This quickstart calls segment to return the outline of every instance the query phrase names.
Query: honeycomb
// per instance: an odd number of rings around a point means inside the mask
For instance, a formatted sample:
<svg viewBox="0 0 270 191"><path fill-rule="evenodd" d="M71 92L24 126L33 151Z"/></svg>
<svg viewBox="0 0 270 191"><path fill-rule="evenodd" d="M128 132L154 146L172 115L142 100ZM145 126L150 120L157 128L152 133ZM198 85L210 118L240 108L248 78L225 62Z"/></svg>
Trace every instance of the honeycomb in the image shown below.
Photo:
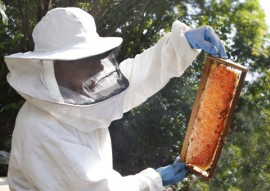
<svg viewBox="0 0 270 191"><path fill-rule="evenodd" d="M193 126L191 135L189 139L186 156L186 163L190 165L199 167L202 170L206 170L210 168L221 137L222 133L224 129L233 98L238 82L239 74L231 69L222 64L213 64L210 70L210 73L207 79L206 84L201 97L198 110L196 114L195 121Z"/></svg>

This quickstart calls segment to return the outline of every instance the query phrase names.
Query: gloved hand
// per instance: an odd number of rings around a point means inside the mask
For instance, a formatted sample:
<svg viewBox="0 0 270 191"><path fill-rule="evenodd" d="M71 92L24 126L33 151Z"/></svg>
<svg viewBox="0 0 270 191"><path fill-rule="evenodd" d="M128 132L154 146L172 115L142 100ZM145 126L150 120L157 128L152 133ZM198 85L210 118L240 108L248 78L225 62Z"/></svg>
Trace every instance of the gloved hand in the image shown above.
<svg viewBox="0 0 270 191"><path fill-rule="evenodd" d="M174 184L184 179L188 171L186 168L186 164L182 162L179 161L179 157L177 157L172 165L164 166L166 167L161 167L155 170L160 174L160 175L162 179L163 186L170 185L170 184Z"/></svg>
<svg viewBox="0 0 270 191"><path fill-rule="evenodd" d="M228 59L225 49L219 38L214 31L212 27L208 26L203 26L203 27L192 29L186 32L185 33L186 38L192 48L197 49L202 49L206 52L210 54L215 57L217 57L219 56L224 59Z"/></svg>

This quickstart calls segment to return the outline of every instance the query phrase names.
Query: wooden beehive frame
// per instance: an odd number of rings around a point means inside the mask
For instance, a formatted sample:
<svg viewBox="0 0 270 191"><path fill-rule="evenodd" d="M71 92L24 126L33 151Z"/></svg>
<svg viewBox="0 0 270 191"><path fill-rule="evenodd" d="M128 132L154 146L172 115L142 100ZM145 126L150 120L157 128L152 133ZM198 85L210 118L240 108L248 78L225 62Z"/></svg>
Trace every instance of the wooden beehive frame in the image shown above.
<svg viewBox="0 0 270 191"><path fill-rule="evenodd" d="M198 111L201 98L207 79L209 75L212 64L222 64L235 70L239 75L239 81L235 91L230 110L229 109L228 115L223 132L221 135L219 143L214 157L211 166L208 170L202 170L198 167L187 164L189 170L201 176L207 180L211 178L213 174L220 156L222 148L230 126L233 116L235 107L237 103L245 78L247 72L247 68L230 60L225 60L208 55L206 58L205 63L199 86L193 107L191 115L186 133L180 156L180 161L186 162L186 154L191 134L193 129L193 125Z"/></svg>

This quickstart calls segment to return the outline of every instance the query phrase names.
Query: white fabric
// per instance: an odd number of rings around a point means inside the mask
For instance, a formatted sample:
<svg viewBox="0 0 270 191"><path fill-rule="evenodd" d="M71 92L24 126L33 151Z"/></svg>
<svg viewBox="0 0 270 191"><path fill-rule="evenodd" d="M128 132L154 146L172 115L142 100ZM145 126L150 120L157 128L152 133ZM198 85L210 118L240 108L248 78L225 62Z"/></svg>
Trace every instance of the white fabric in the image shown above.
<svg viewBox="0 0 270 191"><path fill-rule="evenodd" d="M81 9L73 7L69 8L56 8L48 12L36 26L33 32L33 39L35 44L35 48L33 52L21 53L13 54L8 57L12 57L10 58L28 59L65 60L74 60L104 53L117 47L122 43L122 38L118 37L100 37L96 31L96 27L95 22L92 16L86 12Z"/></svg>
<svg viewBox="0 0 270 191"><path fill-rule="evenodd" d="M48 91L51 97L55 98L55 100L60 100L58 101L63 102L63 98L60 92L58 85L56 81L54 70L54 66L53 61L49 60L44 60L42 61L41 61L43 69L42 67L43 74L42 72L41 75L41 79L43 79L43 82L48 88L49 86Z"/></svg>
<svg viewBox="0 0 270 191"><path fill-rule="evenodd" d="M136 56L135 59L128 59L122 62L120 66L121 71L128 79L130 83L130 88L133 91L128 91L127 95L125 99L124 111L128 111L132 108L137 106L144 102L146 99L154 94L167 84L168 81L173 77L180 77L183 73L192 62L199 52L199 50L191 49L184 35L185 31L188 30L186 25L177 20L173 24L171 33L166 34L155 46L146 50L141 54Z"/></svg>
<svg viewBox="0 0 270 191"><path fill-rule="evenodd" d="M17 117L15 129L13 134L12 147L8 175L8 179L11 190L30 191L38 190L43 191L87 191L91 190L100 191L159 191L163 190L161 178L157 172L151 168L144 170L136 175L122 176L112 168L112 160L111 142L108 127L113 120L121 118L123 113L135 107L143 102L149 97L158 91L173 77L181 75L197 55L198 51L191 49L184 36L184 32L189 28L177 20L173 25L172 32L166 35L154 46L132 59L125 60L120 66L123 73L129 80L130 86L127 90L118 95L96 104L82 106L60 103L55 103L55 98L49 93L45 93L50 97L45 97L41 92L48 92L48 85L44 85L43 80L39 79L43 69L39 61L5 58L10 71L8 78L9 83L27 100L21 109Z"/></svg>
<svg viewBox="0 0 270 191"><path fill-rule="evenodd" d="M56 81L54 76L48 74L46 68L50 68L50 66L43 66L43 63L50 63L38 60L13 59L9 57L5 57L5 61L10 72L7 77L7 79L10 84L16 91L44 100L52 102L63 103L63 98L62 100L61 95L55 96L59 90L53 93L53 88L48 86L49 85L56 86L57 84L53 85L52 83ZM53 78L55 79L44 79L47 78ZM52 95L50 93L54 94Z"/></svg>

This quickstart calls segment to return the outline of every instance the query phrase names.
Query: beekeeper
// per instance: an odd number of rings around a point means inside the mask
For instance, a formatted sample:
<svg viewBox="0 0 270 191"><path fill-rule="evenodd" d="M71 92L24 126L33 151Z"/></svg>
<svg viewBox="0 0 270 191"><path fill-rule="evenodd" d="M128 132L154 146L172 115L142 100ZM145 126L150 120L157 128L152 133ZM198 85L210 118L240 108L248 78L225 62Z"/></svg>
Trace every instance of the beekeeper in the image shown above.
<svg viewBox="0 0 270 191"><path fill-rule="evenodd" d="M156 169L148 168L137 174L128 176L122 176L113 169L111 143L108 127L112 121L121 118L124 113L139 105L162 88L173 77L179 77L192 62L198 54L200 48L215 56L226 58L226 53L219 39L211 27L204 27L192 30L180 21L175 21L172 26L172 30L157 42L158 43L132 59L128 59L118 65L114 56L115 50L122 42L122 38L116 37L101 37L97 34L94 19L86 12L78 8L56 8L47 13L34 29L33 36L35 47L34 51L25 53L18 53L6 56L5 60L10 71L7 77L9 83L26 101L20 110L18 114L12 140L12 146L8 174L8 182L11 190L25 191L30 190L50 191L87 190L104 191L108 190L117 191L148 190L152 191L163 190L164 185L173 184L183 179L187 172L185 164L176 159L173 164Z"/></svg>

